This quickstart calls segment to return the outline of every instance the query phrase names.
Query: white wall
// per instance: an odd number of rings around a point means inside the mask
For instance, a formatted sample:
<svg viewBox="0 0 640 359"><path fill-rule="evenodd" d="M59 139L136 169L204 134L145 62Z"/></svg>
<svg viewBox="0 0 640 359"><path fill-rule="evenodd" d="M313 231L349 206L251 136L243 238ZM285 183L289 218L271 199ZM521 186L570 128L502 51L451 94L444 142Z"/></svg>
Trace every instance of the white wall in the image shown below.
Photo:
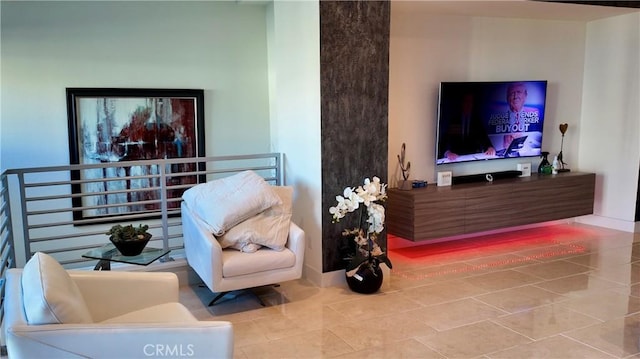
<svg viewBox="0 0 640 359"><path fill-rule="evenodd" d="M548 80L547 104L543 136L543 149L557 155L560 150L561 135L558 129L560 123L569 123L563 150L565 162L577 169L577 163L585 36L585 24L578 22L426 14L420 11L397 11L392 1L390 54L389 127L390 183L399 176L397 158L402 142L407 144L407 156L412 164L411 178L434 182L438 170L452 170L453 176L504 170L515 170L517 162L531 162L534 172L541 160L534 158L478 162L435 167L435 146L439 83L445 81L479 81Z"/></svg>
<svg viewBox="0 0 640 359"><path fill-rule="evenodd" d="M69 164L65 87L109 87L200 88L205 89L206 155L246 154L272 151L285 153L285 184L295 186L294 221L305 229L307 240L305 272L316 283L322 283L321 205L320 156L319 11L317 1L279 1L271 3L230 2L72 2L42 2L2 3L2 98L2 169L46 165Z"/></svg>
<svg viewBox="0 0 640 359"><path fill-rule="evenodd" d="M296 190L294 199L293 220L305 230L307 244L305 254L305 277L318 285L324 286L322 267L321 191L320 114L320 61L319 6L317 1L276 1L270 6L269 59L271 117L272 151L285 153L285 173L287 185L294 185Z"/></svg>
<svg viewBox="0 0 640 359"><path fill-rule="evenodd" d="M389 179L397 179L400 175L396 158L404 141L407 145L407 157L412 163L412 178L435 182L437 170L451 170L458 175L513 169L520 160L476 162L435 168L435 150L438 86L441 81L491 81L540 79L549 81L542 148L554 155L560 151L561 134L558 129L559 123L568 123L563 152L565 161L573 171L595 172L597 176L594 216L579 218L583 222L632 231L638 180L638 166L640 162L640 29L638 13L589 22L481 17L430 14L420 11L407 11L406 2L402 7L403 11L396 11L392 1L390 68ZM531 158L532 168L536 169L540 159Z"/></svg>
<svg viewBox="0 0 640 359"><path fill-rule="evenodd" d="M633 226L638 182L638 167L640 163L640 14L629 14L591 22L587 25L587 37L584 76L584 99L582 109L582 132L579 150L580 168L597 173L595 215L602 217L597 223L632 230Z"/></svg>
<svg viewBox="0 0 640 359"><path fill-rule="evenodd" d="M197 88L205 90L205 104L206 156L258 153L270 151L266 27L265 6L248 3L221 2L1 2L1 6L1 158L0 169L69 164L65 87Z"/></svg>

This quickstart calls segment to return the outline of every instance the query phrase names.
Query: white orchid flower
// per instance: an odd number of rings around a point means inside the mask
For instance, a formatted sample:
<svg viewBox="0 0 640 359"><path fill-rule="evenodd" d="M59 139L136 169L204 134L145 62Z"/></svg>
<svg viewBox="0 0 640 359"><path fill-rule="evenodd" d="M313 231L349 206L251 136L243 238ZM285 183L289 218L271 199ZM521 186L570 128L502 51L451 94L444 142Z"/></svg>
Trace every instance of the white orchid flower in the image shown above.
<svg viewBox="0 0 640 359"><path fill-rule="evenodd" d="M368 217L367 221L369 224L369 233L380 233L384 228L385 214L385 210L383 206L376 203L372 203L368 208Z"/></svg>
<svg viewBox="0 0 640 359"><path fill-rule="evenodd" d="M376 200L376 196L371 194L368 190L367 188L361 186L356 189L357 194L362 199L363 204L368 207L370 204Z"/></svg>
<svg viewBox="0 0 640 359"><path fill-rule="evenodd" d="M343 218L347 212L347 206L346 199L339 195L335 197L337 202L336 206L332 207L329 208L329 213L333 215L334 221L339 221L339 219Z"/></svg>
<svg viewBox="0 0 640 359"><path fill-rule="evenodd" d="M370 254L374 256L384 255L384 253L377 242L377 234L381 233L384 229L385 217L385 208L377 202L384 201L387 197L386 189L388 185L381 183L379 177L374 176L372 179L366 178L361 186L344 188L342 195L336 196L336 205L329 208L329 212L333 217L333 221L336 222L345 217L347 213L353 212L357 210L365 210L360 206L361 202L366 208L367 213L366 224L366 228L357 228L347 231L348 235L353 235L353 239L357 246L358 251L364 255Z"/></svg>
<svg viewBox="0 0 640 359"><path fill-rule="evenodd" d="M346 198L350 198L353 192L353 188L349 187L346 187L343 192L343 196Z"/></svg>
<svg viewBox="0 0 640 359"><path fill-rule="evenodd" d="M339 221L339 219L343 218L345 214L339 208L335 207L330 207L329 210L330 214L334 215L333 216L333 220L335 221Z"/></svg>

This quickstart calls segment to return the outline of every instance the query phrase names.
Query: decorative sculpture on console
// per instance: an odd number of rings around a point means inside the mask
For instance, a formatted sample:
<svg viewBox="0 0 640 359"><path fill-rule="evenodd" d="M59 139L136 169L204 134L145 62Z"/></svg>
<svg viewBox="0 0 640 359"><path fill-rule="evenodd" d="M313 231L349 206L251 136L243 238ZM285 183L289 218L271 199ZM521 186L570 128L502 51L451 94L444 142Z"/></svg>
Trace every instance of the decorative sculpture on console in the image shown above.
<svg viewBox="0 0 640 359"><path fill-rule="evenodd" d="M566 132L568 128L568 123L564 123L559 125L559 129L562 135L561 145L561 149L557 157L557 159L560 165L560 168L556 170L559 172L568 172L571 170L567 168L565 168L566 163L563 160L563 145L565 133Z"/></svg>
<svg viewBox="0 0 640 359"><path fill-rule="evenodd" d="M403 180L399 181L398 188L402 190L408 190L412 189L412 184L409 180L409 174L411 163L409 162L405 163L405 154L406 146L404 142L401 147L401 153L397 156L400 166L402 173Z"/></svg>

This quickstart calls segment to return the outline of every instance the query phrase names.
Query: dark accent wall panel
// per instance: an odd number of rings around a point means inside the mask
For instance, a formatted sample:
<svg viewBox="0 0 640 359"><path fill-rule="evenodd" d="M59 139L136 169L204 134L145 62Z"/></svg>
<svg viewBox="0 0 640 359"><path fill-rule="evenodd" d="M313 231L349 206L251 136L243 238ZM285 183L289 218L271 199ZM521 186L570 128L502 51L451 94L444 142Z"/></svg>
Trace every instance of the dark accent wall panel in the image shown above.
<svg viewBox="0 0 640 359"><path fill-rule="evenodd" d="M338 224L333 224L328 209L335 204L335 196L341 193L346 186L356 186L362 183L365 177L379 176L386 184L388 167L388 104L390 1L320 1L321 129L322 194L323 272L344 269L346 264L342 259L345 253L342 247L344 240L341 236L341 231L345 226L352 227L356 224L350 216Z"/></svg>

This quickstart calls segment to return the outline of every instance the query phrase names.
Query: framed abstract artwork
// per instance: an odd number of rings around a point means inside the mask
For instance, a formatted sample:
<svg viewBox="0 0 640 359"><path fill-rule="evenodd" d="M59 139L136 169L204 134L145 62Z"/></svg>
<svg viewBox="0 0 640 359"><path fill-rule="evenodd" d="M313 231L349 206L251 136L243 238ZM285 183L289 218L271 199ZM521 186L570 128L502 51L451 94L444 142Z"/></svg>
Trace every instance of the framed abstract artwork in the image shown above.
<svg viewBox="0 0 640 359"><path fill-rule="evenodd" d="M204 90L195 89L86 88L66 88L67 102L70 164L119 163L123 165L71 171L74 213L74 223L112 221L120 215L139 213L152 213L160 210L159 196L157 179L158 167L151 165L128 165L127 162L161 159L203 157L205 152L204 137ZM172 180L174 185L197 183L198 179L195 175L176 176ZM172 165L171 172L192 172L195 168L195 164ZM170 207L179 206L179 202L171 202Z"/></svg>

